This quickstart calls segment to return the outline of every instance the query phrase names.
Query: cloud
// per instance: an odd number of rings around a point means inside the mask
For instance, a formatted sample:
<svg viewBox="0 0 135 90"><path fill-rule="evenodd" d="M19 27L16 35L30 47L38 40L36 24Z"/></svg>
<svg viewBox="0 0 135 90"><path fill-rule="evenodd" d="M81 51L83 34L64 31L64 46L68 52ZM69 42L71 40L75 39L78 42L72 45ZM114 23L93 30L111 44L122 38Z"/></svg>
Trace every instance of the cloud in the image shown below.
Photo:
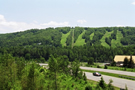
<svg viewBox="0 0 135 90"><path fill-rule="evenodd" d="M0 33L8 33L22 31L35 28L42 29L40 28L54 27L66 26L70 26L68 22L63 22L59 23L54 21L51 21L47 23L41 23L41 24L36 21L34 21L31 23L22 22L8 21L5 19L3 15L0 15Z"/></svg>
<svg viewBox="0 0 135 90"><path fill-rule="evenodd" d="M77 20L77 22L82 24L88 21L84 20Z"/></svg>
<svg viewBox="0 0 135 90"><path fill-rule="evenodd" d="M3 15L0 15L0 22L6 21L5 20L5 19Z"/></svg>
<svg viewBox="0 0 135 90"><path fill-rule="evenodd" d="M54 21L50 21L49 23L45 23L41 25L50 26L69 26L69 23L68 22L58 23Z"/></svg>
<svg viewBox="0 0 135 90"><path fill-rule="evenodd" d="M125 27L125 25L117 25L117 27Z"/></svg>
<svg viewBox="0 0 135 90"><path fill-rule="evenodd" d="M133 4L134 5L135 5L135 1L131 3Z"/></svg>

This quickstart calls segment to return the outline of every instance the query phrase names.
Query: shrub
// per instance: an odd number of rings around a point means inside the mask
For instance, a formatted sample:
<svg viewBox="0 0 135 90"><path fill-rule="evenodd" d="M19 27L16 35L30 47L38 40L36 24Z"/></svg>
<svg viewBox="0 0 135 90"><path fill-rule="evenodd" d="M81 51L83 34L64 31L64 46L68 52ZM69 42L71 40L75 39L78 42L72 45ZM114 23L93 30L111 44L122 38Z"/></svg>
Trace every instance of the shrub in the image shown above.
<svg viewBox="0 0 135 90"><path fill-rule="evenodd" d="M106 85L104 80L102 76L101 79L99 83L99 85L102 89L106 89Z"/></svg>
<svg viewBox="0 0 135 90"><path fill-rule="evenodd" d="M126 71L126 68L124 68L124 71Z"/></svg>
<svg viewBox="0 0 135 90"><path fill-rule="evenodd" d="M97 67L97 68L101 68L98 64Z"/></svg>
<svg viewBox="0 0 135 90"><path fill-rule="evenodd" d="M85 90L93 90L92 86L88 85L85 87Z"/></svg>
<svg viewBox="0 0 135 90"><path fill-rule="evenodd" d="M104 67L104 69L107 69L108 68L106 64Z"/></svg>

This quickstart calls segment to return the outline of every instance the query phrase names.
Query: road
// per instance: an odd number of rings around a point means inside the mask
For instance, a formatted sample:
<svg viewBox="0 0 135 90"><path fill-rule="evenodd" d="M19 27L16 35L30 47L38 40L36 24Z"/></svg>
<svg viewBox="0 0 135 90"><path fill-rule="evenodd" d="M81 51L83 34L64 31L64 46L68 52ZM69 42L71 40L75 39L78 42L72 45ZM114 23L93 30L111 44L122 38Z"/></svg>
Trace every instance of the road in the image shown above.
<svg viewBox="0 0 135 90"><path fill-rule="evenodd" d="M104 75L102 75L105 82L108 84L110 79L114 80L113 81L113 83L112 84L117 87L121 88L125 88L125 84L126 86L127 84L128 90L135 90L135 81L133 81L125 79L113 77ZM97 68L85 67L80 67L81 69L90 70L100 71L113 73L127 75L131 76L135 76L135 73L133 72L120 71L116 70L102 69ZM85 73L87 77L87 79L94 80L95 81L99 81L101 77L93 76L93 74L88 72L85 72ZM47 65L49 64L39 63L41 65Z"/></svg>
<svg viewBox="0 0 135 90"><path fill-rule="evenodd" d="M117 87L121 88L125 88L125 84L126 86L127 84L128 90L135 90L135 81L128 80L114 77L103 75L102 76L103 78L106 83L108 84L110 79L114 80L113 81L113 83L112 84ZM87 77L87 79L94 80L94 81L98 81L102 78L101 77L95 76L92 75L94 74L87 72L85 72L85 73Z"/></svg>
<svg viewBox="0 0 135 90"><path fill-rule="evenodd" d="M119 74L131 76L135 76L135 72L129 72L125 71L113 70L105 69L97 68L85 67L80 67L81 69L88 70L100 71L105 72Z"/></svg>

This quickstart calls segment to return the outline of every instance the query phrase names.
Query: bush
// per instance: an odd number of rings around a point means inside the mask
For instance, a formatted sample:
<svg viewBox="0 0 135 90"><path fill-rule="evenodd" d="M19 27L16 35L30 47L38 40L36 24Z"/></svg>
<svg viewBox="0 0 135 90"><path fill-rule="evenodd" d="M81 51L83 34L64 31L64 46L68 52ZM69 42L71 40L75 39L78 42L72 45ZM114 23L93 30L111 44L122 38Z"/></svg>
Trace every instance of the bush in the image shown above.
<svg viewBox="0 0 135 90"><path fill-rule="evenodd" d="M102 76L100 82L99 80L99 85L102 89L106 89L106 85L104 80Z"/></svg>
<svg viewBox="0 0 135 90"><path fill-rule="evenodd" d="M107 69L108 68L106 64L104 67L104 69Z"/></svg>
<svg viewBox="0 0 135 90"><path fill-rule="evenodd" d="M98 64L97 67L97 68L101 68Z"/></svg>
<svg viewBox="0 0 135 90"><path fill-rule="evenodd" d="M85 87L85 90L93 90L92 86L88 85Z"/></svg>
<svg viewBox="0 0 135 90"><path fill-rule="evenodd" d="M124 71L126 71L126 68L124 68Z"/></svg>

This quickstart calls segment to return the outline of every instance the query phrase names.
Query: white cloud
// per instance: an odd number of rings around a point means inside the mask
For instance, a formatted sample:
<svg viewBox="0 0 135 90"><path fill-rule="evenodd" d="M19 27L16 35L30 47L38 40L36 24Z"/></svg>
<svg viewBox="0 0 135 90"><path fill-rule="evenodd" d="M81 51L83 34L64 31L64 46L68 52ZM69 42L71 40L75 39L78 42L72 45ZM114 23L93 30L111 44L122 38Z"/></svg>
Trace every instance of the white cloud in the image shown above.
<svg viewBox="0 0 135 90"><path fill-rule="evenodd" d="M77 22L82 24L88 21L84 20L77 20Z"/></svg>
<svg viewBox="0 0 135 90"><path fill-rule="evenodd" d="M69 23L68 22L58 23L54 21L50 21L49 23L45 23L41 25L50 26L55 26L53 27L58 26L69 26Z"/></svg>
<svg viewBox="0 0 135 90"><path fill-rule="evenodd" d="M125 25L117 25L117 27L125 27Z"/></svg>
<svg viewBox="0 0 135 90"><path fill-rule="evenodd" d="M131 3L133 4L134 5L135 5L135 1Z"/></svg>
<svg viewBox="0 0 135 90"><path fill-rule="evenodd" d="M0 22L6 21L5 20L5 19L3 15L0 15Z"/></svg>
<svg viewBox="0 0 135 90"><path fill-rule="evenodd" d="M2 14L1 16L0 14L0 33L9 33L13 32L22 31L35 28L41 29L42 28L53 27L68 26L69 26L69 23L67 22L62 22L60 23L53 21L46 23L40 24L36 21L34 21L31 23L19 22L11 21L7 21Z"/></svg>

